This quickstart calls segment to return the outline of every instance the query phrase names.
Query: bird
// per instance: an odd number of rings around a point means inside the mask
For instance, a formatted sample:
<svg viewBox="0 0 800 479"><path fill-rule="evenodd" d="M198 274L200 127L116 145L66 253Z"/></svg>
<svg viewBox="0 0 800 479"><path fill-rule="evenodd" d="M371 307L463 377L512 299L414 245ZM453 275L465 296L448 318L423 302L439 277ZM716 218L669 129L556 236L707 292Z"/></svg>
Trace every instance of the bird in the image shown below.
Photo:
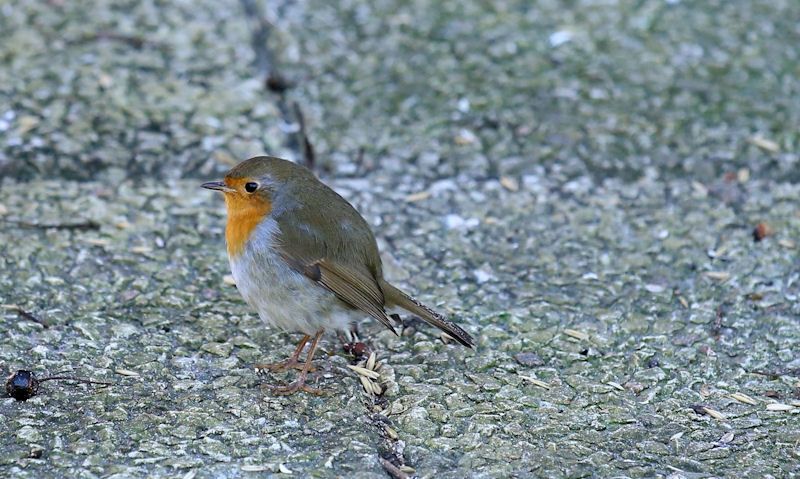
<svg viewBox="0 0 800 479"><path fill-rule="evenodd" d="M227 212L225 239L232 276L241 296L266 324L288 332L298 332L304 334L289 359L277 363L257 365L257 369L273 371L296 369L300 371L295 380L287 385L268 386L277 394L289 395L301 391L312 394L324 393L306 383L309 372L313 371L312 359L324 332L341 332L349 330L357 321L368 316L398 335L386 310L403 309L445 332L457 342L471 349L475 344L473 337L455 323L387 281L383 274L381 258L375 237L367 222L349 202L317 178L312 171L291 161L270 156L257 156L243 161L228 171L223 180L203 183L201 187L223 193ZM309 342L305 362L299 359Z"/></svg>

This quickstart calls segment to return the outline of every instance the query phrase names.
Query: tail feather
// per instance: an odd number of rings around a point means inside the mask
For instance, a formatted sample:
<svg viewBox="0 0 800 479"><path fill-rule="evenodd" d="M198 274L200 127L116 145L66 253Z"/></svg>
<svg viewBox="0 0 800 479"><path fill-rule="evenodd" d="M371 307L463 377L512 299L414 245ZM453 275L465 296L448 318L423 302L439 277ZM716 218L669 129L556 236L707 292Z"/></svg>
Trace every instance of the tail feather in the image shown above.
<svg viewBox="0 0 800 479"><path fill-rule="evenodd" d="M452 337L461 344L472 349L474 345L474 340L470 334L454 323L443 316L384 280L381 280L380 285L384 293L386 304L398 306L418 316L426 322L440 329Z"/></svg>

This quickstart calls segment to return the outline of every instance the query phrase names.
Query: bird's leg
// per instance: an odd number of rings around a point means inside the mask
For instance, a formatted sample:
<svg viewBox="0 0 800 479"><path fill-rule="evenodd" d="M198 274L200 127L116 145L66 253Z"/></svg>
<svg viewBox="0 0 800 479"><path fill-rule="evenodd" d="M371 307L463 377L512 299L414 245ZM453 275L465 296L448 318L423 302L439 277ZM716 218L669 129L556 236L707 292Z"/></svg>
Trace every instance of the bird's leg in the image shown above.
<svg viewBox="0 0 800 479"><path fill-rule="evenodd" d="M276 371L282 371L290 369L294 369L303 370L305 366L305 363L300 361L299 357L305 346L312 337L308 335L304 335L300 341L291 357L282 361L274 363L258 363L253 366L258 370L260 374L263 370ZM314 371L315 369L312 365L310 371Z"/></svg>
<svg viewBox="0 0 800 479"><path fill-rule="evenodd" d="M305 382L307 376L312 367L312 360L320 338L324 330L320 329L315 335L311 341L311 345L307 354L305 364L303 368L295 381L285 386L268 386L274 393L281 395L290 395L299 391L303 391L312 394L319 395L324 394L322 390L308 386Z"/></svg>

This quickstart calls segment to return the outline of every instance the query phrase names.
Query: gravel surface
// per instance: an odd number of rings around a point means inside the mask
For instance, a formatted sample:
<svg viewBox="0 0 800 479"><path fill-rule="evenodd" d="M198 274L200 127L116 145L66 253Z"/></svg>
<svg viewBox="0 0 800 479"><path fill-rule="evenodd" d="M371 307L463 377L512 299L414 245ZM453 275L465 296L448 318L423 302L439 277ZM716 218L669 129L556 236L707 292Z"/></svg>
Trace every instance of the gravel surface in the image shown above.
<svg viewBox="0 0 800 479"><path fill-rule="evenodd" d="M228 2L33 2L0 6L0 233L0 371L32 370L39 377L69 375L113 383L110 387L49 380L26 402L0 398L0 476L26 478L231 477L647 477L800 477L800 212L798 51L800 4L791 0L741 2L633 1L605 2L343 2L339 4ZM379 379L362 381L339 337L325 336L314 379L327 396L274 397L259 385L291 380L292 373L260 378L252 365L286 358L299 336L265 328L231 284L224 246L224 208L219 197L198 187L239 160L262 152L313 163L321 178L353 202L377 232L387 277L453 317L478 340L475 351L444 343L438 332L406 316L400 338L365 318L360 336L377 355ZM381 395L366 393L364 383L380 385Z"/></svg>

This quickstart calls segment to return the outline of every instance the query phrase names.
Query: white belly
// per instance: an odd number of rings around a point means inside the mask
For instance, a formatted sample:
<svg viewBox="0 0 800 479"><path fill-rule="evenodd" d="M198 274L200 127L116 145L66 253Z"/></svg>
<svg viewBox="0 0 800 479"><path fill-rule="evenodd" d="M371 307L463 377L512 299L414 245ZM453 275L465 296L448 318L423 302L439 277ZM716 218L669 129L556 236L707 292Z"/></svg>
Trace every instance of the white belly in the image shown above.
<svg viewBox="0 0 800 479"><path fill-rule="evenodd" d="M242 253L236 257L230 257L231 270L238 289L247 303L256 310L261 318L270 325L289 331L298 331L312 336L320 329L331 330L345 330L360 315L340 302L330 291L290 268L274 249L274 239L278 232L278 224L270 218L261 223L248 241Z"/></svg>

